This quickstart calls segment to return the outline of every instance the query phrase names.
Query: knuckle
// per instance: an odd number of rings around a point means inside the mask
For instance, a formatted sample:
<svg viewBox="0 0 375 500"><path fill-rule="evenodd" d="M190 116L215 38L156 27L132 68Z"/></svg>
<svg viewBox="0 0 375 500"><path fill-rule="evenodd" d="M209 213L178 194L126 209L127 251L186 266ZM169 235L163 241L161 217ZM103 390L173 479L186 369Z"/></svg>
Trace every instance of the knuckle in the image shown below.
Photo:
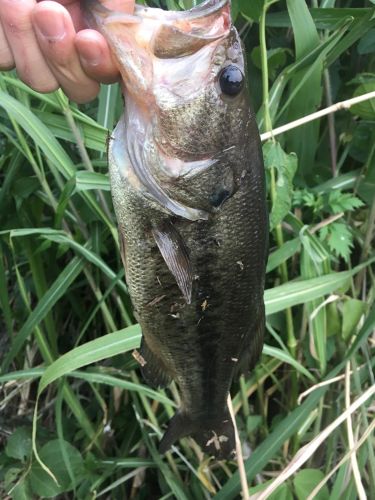
<svg viewBox="0 0 375 500"><path fill-rule="evenodd" d="M95 99L97 96L99 92L99 86L92 86L91 88L85 87L83 87L85 91L83 92L77 92L73 90L64 90L64 91L69 98L70 99L75 102L79 104L82 104L87 103Z"/></svg>
<svg viewBox="0 0 375 500"><path fill-rule="evenodd" d="M17 72L19 77L24 83L37 92L44 93L53 92L59 88L58 82L53 75L44 64L40 64L40 61L34 65L30 64L30 61L21 61L23 62L17 65Z"/></svg>
<svg viewBox="0 0 375 500"><path fill-rule="evenodd" d="M54 91L58 89L59 87L58 83L52 79L38 78L34 76L24 75L20 77L23 82L31 88L37 92L42 93L49 93Z"/></svg>
<svg viewBox="0 0 375 500"><path fill-rule="evenodd" d="M30 18L25 15L19 15L18 10L17 9L13 10L9 10L5 12L2 16L2 24L5 30L9 33L16 37L19 37L31 31L32 27L31 26Z"/></svg>
<svg viewBox="0 0 375 500"><path fill-rule="evenodd" d="M1 57L1 53L0 55L0 71L9 71L15 68L15 66L13 58L9 57L10 58Z"/></svg>

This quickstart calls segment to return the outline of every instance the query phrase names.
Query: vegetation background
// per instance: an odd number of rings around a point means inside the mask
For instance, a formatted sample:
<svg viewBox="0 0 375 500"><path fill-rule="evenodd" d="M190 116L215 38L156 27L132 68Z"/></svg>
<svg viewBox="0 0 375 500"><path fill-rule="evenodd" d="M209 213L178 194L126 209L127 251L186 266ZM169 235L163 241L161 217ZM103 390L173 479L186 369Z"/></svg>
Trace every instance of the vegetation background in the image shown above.
<svg viewBox="0 0 375 500"><path fill-rule="evenodd" d="M177 387L155 392L143 384L131 352L139 345L140 331L134 321L118 249L117 233L107 178L106 140L123 107L117 85L103 86L98 100L82 107L68 102L62 93L38 95L10 73L0 74L0 364L0 498L150 499L162 498L227 500L240 497L241 487L237 463L209 461L189 438L162 458L157 452L157 442L178 401ZM375 498L374 415L374 330L375 322L372 236L375 218L375 99L298 128L264 144L271 223L271 240L266 289L267 327L263 356L255 371L233 385L232 396L251 494L263 492L263 498L286 499L336 499ZM252 100L261 132L345 99L375 90L375 27L374 0L232 0L233 17L245 43ZM148 1L149 5L176 9L192 7L193 0Z"/></svg>

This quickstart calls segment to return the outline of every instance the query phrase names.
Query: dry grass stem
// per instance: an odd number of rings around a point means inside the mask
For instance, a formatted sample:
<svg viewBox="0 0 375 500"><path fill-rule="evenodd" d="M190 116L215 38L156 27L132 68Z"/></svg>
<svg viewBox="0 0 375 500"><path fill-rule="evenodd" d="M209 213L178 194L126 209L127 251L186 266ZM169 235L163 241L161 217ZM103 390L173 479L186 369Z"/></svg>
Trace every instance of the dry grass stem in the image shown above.
<svg viewBox="0 0 375 500"><path fill-rule="evenodd" d="M338 426L344 422L350 414L354 412L370 398L375 395L375 384L368 389L355 401L336 419L329 425L309 443L302 447L283 471L279 475L272 484L269 485L264 491L259 494L251 496L249 500L266 500L272 492L273 492L300 468L315 452L318 448Z"/></svg>
<svg viewBox="0 0 375 500"><path fill-rule="evenodd" d="M322 487L323 487L336 472L349 458L351 458L352 454L356 453L359 448L365 443L367 439L373 432L375 428L375 420L374 420L356 444L354 448L350 449L350 451L344 455L344 456L332 469L324 478L314 489L306 499L307 500L313 500Z"/></svg>
<svg viewBox="0 0 375 500"><path fill-rule="evenodd" d="M341 298L340 297L339 295L332 294L316 308L314 310L311 314L310 317L310 321L312 321L318 314L321 309L327 305Z"/></svg>
<svg viewBox="0 0 375 500"><path fill-rule="evenodd" d="M311 387L307 390L300 394L298 398L298 404L301 404L302 400L303 399L312 392L317 389L326 385L332 384L333 383L344 379L345 378L345 374L343 374L322 382L318 383ZM356 371L360 370L363 366L356 367ZM354 371L350 371L350 376L353 372Z"/></svg>
<svg viewBox="0 0 375 500"><path fill-rule="evenodd" d="M344 212L340 212L340 213L333 215L323 220L317 224L309 230L311 234L313 234L324 227L336 221L341 218L345 215Z"/></svg>
<svg viewBox="0 0 375 500"><path fill-rule="evenodd" d="M352 453L350 458L355 482L358 494L359 500L366 500L367 497L362 483L356 453ZM346 409L350 408L350 361L348 361L346 365L345 374L345 403ZM355 444L351 417L349 413L346 421L347 425L348 442L351 450L355 448Z"/></svg>
<svg viewBox="0 0 375 500"><path fill-rule="evenodd" d="M228 394L228 400L227 398L228 407L232 420L234 428L235 433L236 451L238 467L243 497L244 500L249 500L249 490L244 462L243 458L241 442L240 441L234 413L233 406L230 394Z"/></svg>
<svg viewBox="0 0 375 500"><path fill-rule="evenodd" d="M261 134L261 141L263 142L271 138L298 127L305 124L323 117L332 113L334 113L340 110L348 109L354 105L371 99L375 98L375 91L367 93L354 98L339 102L333 105L311 114L274 129L272 131Z"/></svg>

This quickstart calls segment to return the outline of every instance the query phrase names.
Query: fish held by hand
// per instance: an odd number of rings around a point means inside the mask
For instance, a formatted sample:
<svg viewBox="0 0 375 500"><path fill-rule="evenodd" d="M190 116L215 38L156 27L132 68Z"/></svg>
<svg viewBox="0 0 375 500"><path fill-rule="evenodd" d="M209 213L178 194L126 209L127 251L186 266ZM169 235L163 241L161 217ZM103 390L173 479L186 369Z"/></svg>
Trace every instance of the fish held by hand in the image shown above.
<svg viewBox="0 0 375 500"><path fill-rule="evenodd" d="M159 447L162 453L181 437L193 435L204 451L220 459L233 457L235 448L234 430L227 406L227 397L235 373L254 367L263 346L264 312L263 294L268 230L263 163L258 129L249 102L245 63L240 38L231 21L229 0L207 0L189 11L177 12L138 6L130 13L124 0L86 0L82 2L89 24L100 31L108 41L121 73L125 102L125 111L114 132L109 147L109 163L112 193L119 229L122 256L135 316L141 325L143 336L139 355L143 377L152 387L165 387L174 379L180 387L181 407L172 419Z"/></svg>

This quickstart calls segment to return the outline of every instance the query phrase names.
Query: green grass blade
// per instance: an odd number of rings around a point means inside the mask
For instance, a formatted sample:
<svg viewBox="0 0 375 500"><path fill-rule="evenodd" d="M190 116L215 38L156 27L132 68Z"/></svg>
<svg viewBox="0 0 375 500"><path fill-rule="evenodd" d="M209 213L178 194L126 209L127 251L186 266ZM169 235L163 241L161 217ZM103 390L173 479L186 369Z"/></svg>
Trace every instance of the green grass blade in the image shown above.
<svg viewBox="0 0 375 500"><path fill-rule="evenodd" d="M115 122L116 116L116 105L118 100L119 92L119 84L113 84L111 85L102 85L101 88L98 99L99 101L97 119L98 123L104 127L105 129L112 130Z"/></svg>
<svg viewBox="0 0 375 500"><path fill-rule="evenodd" d="M372 263L375 259L371 260L349 271L338 272L307 280L290 282L271 289L267 289L264 295L267 316L298 304L302 304L336 291L345 289L349 286L351 278L362 269Z"/></svg>
<svg viewBox="0 0 375 500"><path fill-rule="evenodd" d="M267 355L273 358L278 359L284 363L286 363L292 366L301 373L313 382L316 382L316 378L303 366L296 360L287 352L278 348L264 344L262 354Z"/></svg>
<svg viewBox="0 0 375 500"><path fill-rule="evenodd" d="M65 177L70 177L74 175L76 169L70 158L48 128L28 108L6 93L0 90L0 106L4 108L9 115L24 129L41 149L45 155L58 169Z"/></svg>
<svg viewBox="0 0 375 500"><path fill-rule="evenodd" d="M279 248L270 254L268 259L266 271L268 273L280 266L284 262L286 261L294 255L299 251L301 247L301 243L299 238L295 238L290 240L285 243Z"/></svg>
<svg viewBox="0 0 375 500"><path fill-rule="evenodd" d="M74 349L62 356L47 368L40 381L38 391L38 395L51 383L61 377L77 369L90 364L139 347L141 334L139 325L134 325L124 329L98 338Z"/></svg>
<svg viewBox="0 0 375 500"><path fill-rule="evenodd" d="M155 401L157 401L165 405L169 405L176 408L176 403L160 392L154 390L149 387L142 384L139 384L110 375L92 371L74 371L67 374L68 376L87 381L88 382L108 385L130 391L137 392ZM127 350L133 349L131 347Z"/></svg>
<svg viewBox="0 0 375 500"><path fill-rule="evenodd" d="M100 189L101 190L110 191L110 185L108 176L104 174L93 172L82 171L78 171L75 177L76 185L75 187L77 192L91 190L96 190Z"/></svg>
<svg viewBox="0 0 375 500"><path fill-rule="evenodd" d="M35 308L31 313L19 332L15 337L10 349L10 350L5 357L2 367L3 371L6 371L10 363L19 352L23 345L34 329L41 322L56 303L65 293L81 272L83 268L83 262L81 258L74 258L67 266L50 287L48 291L39 302Z"/></svg>

